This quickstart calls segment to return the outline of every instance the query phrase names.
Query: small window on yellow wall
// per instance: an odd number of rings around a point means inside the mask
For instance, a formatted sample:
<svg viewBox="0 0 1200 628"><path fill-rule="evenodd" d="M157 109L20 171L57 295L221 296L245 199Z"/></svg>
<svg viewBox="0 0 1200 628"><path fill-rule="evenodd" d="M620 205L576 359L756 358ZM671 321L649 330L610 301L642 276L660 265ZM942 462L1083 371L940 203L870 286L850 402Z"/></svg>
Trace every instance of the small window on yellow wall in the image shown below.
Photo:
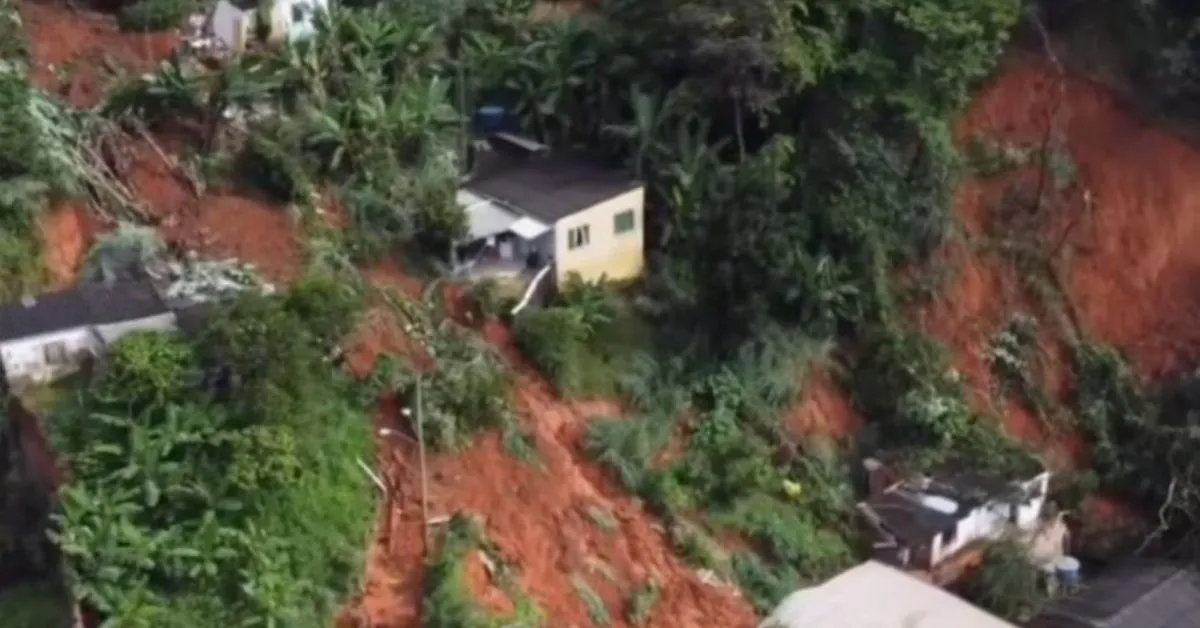
<svg viewBox="0 0 1200 628"><path fill-rule="evenodd" d="M589 225L583 225L572 229L568 233L568 249L575 249L585 247L590 241Z"/></svg>
<svg viewBox="0 0 1200 628"><path fill-rule="evenodd" d="M635 227L635 215L632 209L618 213L614 217L614 233L618 235L632 231Z"/></svg>

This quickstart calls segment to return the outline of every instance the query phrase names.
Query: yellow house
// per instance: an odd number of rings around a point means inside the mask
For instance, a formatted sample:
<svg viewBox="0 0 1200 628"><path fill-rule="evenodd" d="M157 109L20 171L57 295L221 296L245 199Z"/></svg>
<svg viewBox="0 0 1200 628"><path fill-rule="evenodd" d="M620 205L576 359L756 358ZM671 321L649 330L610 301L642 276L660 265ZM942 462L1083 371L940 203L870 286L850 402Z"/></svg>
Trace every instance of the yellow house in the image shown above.
<svg viewBox="0 0 1200 628"><path fill-rule="evenodd" d="M546 147L503 133L491 138L488 159L481 159L475 175L459 191L459 202L468 215L469 238L456 249L457 269L491 271L507 268L519 273L551 266L555 279L560 283L573 273L586 280L626 281L638 277L644 269L644 184L626 175L606 169L576 157L551 153Z"/></svg>

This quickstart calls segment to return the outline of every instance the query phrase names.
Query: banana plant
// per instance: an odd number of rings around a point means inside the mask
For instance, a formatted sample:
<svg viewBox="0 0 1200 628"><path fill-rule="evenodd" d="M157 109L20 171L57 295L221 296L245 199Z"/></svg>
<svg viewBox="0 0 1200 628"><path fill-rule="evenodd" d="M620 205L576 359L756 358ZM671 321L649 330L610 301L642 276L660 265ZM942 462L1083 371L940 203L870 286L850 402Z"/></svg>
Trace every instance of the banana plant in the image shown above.
<svg viewBox="0 0 1200 628"><path fill-rule="evenodd" d="M533 131L540 137L552 143L567 143L572 136L572 118L583 114L581 92L591 68L599 62L593 51L583 44L585 31L578 21L570 19L543 25L537 32L538 36L523 50L516 71L506 82L506 87L516 95L515 109L525 128Z"/></svg>

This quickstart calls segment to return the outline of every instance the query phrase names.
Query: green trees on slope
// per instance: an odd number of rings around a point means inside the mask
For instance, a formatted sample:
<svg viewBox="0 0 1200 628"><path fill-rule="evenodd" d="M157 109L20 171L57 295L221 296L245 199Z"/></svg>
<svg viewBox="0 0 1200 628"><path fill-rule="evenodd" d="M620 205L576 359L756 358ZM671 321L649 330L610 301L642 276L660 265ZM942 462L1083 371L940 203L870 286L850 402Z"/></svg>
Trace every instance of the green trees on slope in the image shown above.
<svg viewBox="0 0 1200 628"><path fill-rule="evenodd" d="M79 600L119 626L324 626L361 576L361 560L374 519L374 489L355 461L371 456L370 420L351 384L324 361L325 342L306 330L332 313L344 314L351 308L344 298L316 312L314 294L303 294L317 279L282 298L247 295L217 316L201 339L195 341L161 334L135 335L116 344L99 380L82 395L77 405L51 420L52 439L72 478L63 490L55 537L64 554L70 584Z"/></svg>

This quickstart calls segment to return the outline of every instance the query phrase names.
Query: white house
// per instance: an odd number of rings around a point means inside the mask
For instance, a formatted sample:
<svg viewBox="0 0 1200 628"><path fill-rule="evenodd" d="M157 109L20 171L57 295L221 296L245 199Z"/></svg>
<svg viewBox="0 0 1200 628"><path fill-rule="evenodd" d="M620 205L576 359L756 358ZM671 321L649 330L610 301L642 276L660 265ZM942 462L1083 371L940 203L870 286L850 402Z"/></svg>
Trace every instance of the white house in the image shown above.
<svg viewBox="0 0 1200 628"><path fill-rule="evenodd" d="M253 0L218 0L208 19L206 34L215 39L224 50L235 53L241 53L251 41L262 40L269 43L293 42L311 36L315 33L317 12L328 12L328 0L267 0L261 3ZM260 32L260 12L263 7L269 7L267 19L263 25L264 31Z"/></svg>
<svg viewBox="0 0 1200 628"><path fill-rule="evenodd" d="M819 585L794 592L784 599L759 628L1017 628L1011 624L973 606L964 600L938 587L876 561L869 561L846 571Z"/></svg>
<svg viewBox="0 0 1200 628"><path fill-rule="evenodd" d="M547 146L505 133L496 133L483 145L488 148L477 155L473 174L457 195L468 221L468 237L455 248L456 270L461 274L496 275L503 271L537 270L552 264L555 279L560 282L573 274L587 280L632 280L644 269L644 185L629 175L599 166L580 156L551 152Z"/></svg>
<svg viewBox="0 0 1200 628"><path fill-rule="evenodd" d="M1011 478L991 476L966 468L906 479L887 485L857 506L875 537L874 549L876 557L901 567L928 570L971 545L997 539L1009 532L1031 532L1039 527L1048 489L1050 472L1032 462L1027 469ZM868 461L873 472L878 473L877 461Z"/></svg>
<svg viewBox="0 0 1200 628"><path fill-rule="evenodd" d="M12 384L48 382L76 370L88 357L101 355L110 344L131 333L145 331L171 331L176 329L176 315L163 301L150 281L128 281L108 284L94 283L27 298L18 303L0 306L0 362L6 379Z"/></svg>

